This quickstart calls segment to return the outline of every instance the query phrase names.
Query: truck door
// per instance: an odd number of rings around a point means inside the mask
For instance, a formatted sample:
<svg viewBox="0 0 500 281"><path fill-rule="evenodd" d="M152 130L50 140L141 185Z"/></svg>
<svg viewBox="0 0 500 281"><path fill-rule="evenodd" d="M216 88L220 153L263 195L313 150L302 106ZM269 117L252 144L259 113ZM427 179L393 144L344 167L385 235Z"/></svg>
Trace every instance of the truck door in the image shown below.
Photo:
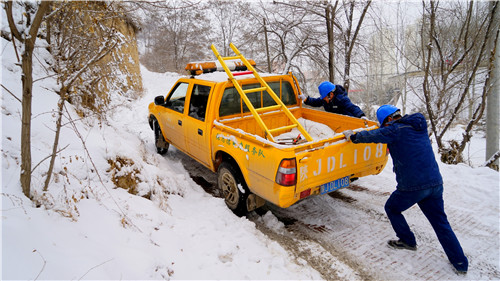
<svg viewBox="0 0 500 281"><path fill-rule="evenodd" d="M210 149L210 141L208 129L208 125L205 121L206 117L207 106L212 88L211 84L203 85L201 81L193 85L189 100L189 108L188 115L184 121L184 133L186 137L187 150L190 155L206 165L210 167L210 160L211 156Z"/></svg>
<svg viewBox="0 0 500 281"><path fill-rule="evenodd" d="M176 147L182 151L186 151L186 144L184 134L184 124L185 117L184 113L186 109L185 103L189 87L189 83L183 82L179 82L173 89L169 95L166 100L165 111L162 112L160 116L160 121L166 128L164 133L168 141Z"/></svg>

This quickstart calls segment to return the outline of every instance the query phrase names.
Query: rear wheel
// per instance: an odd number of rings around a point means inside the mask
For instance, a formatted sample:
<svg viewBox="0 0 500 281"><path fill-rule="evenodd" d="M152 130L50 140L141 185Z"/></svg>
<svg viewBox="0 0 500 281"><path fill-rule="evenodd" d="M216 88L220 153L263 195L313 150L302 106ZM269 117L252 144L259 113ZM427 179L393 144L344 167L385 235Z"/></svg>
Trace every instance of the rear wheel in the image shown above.
<svg viewBox="0 0 500 281"><path fill-rule="evenodd" d="M152 123L155 137L155 145L157 153L161 155L167 153L169 146L169 144L164 138L157 120L153 119Z"/></svg>
<svg viewBox="0 0 500 281"><path fill-rule="evenodd" d="M228 162L224 162L219 166L218 171L217 184L219 189L222 191L226 204L236 215L241 216L245 215L248 211L247 210L246 200L250 193L239 170L232 164Z"/></svg>

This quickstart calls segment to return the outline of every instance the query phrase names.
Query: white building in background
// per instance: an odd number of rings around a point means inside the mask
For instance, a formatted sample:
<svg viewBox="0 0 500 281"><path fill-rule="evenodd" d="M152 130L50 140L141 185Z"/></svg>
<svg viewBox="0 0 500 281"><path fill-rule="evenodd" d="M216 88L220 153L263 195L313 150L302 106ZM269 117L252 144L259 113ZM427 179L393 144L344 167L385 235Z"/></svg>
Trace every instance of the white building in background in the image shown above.
<svg viewBox="0 0 500 281"><path fill-rule="evenodd" d="M393 30L388 28L386 28L374 33L371 37L369 43L369 56L367 78L367 90L371 102L382 103L388 102L386 96L388 91L394 87L388 85L389 79L397 73L397 56L395 45L395 34Z"/></svg>
<svg viewBox="0 0 500 281"><path fill-rule="evenodd" d="M409 25L402 31L391 28L386 28L373 33L370 39L369 48L370 55L368 63L367 84L367 88L372 89L371 98L372 102L380 103L395 103L400 96L405 94L405 87L407 75L414 74L419 71L419 67L421 63L418 53L414 51L419 45L420 39L416 25Z"/></svg>

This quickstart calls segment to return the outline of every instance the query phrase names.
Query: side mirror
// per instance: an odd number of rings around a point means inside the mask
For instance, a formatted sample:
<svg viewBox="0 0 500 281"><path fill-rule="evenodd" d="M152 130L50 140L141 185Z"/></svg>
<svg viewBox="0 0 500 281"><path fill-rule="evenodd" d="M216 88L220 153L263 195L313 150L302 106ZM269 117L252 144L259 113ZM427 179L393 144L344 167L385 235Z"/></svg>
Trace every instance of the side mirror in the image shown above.
<svg viewBox="0 0 500 281"><path fill-rule="evenodd" d="M154 100L155 105L164 105L165 103L165 97L163 96L156 96Z"/></svg>

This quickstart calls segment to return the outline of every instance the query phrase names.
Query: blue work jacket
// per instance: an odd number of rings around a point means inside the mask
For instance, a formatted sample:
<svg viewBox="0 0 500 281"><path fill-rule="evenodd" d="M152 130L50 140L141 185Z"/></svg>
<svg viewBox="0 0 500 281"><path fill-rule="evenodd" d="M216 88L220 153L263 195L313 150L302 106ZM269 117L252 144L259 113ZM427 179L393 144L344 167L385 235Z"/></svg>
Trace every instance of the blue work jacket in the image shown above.
<svg viewBox="0 0 500 281"><path fill-rule="evenodd" d="M308 97L304 103L311 106L316 107L324 106L325 111L359 118L365 115L363 111L356 105L352 103L347 94L342 86L336 85L336 88L334 92L334 97L329 103L320 98L314 98Z"/></svg>
<svg viewBox="0 0 500 281"><path fill-rule="evenodd" d="M397 189L403 191L411 191L427 189L443 183L441 174L433 152L427 130L427 124L424 116L420 113L416 113L411 115L407 115L397 120L388 123L389 125L385 127L370 131L362 131L351 136L352 143L386 143L393 161L394 171L396 175Z"/></svg>

